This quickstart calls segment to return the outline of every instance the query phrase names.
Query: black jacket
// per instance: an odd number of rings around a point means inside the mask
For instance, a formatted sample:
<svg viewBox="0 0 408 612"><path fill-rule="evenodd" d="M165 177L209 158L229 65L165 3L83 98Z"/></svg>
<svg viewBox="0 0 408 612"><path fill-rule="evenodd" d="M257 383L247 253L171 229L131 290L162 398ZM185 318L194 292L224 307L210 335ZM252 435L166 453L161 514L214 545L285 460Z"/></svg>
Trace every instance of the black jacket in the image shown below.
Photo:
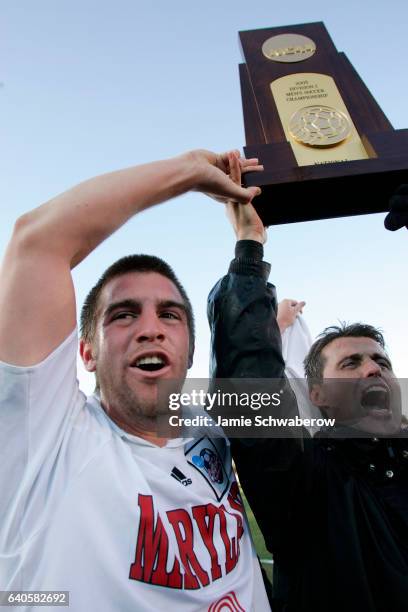
<svg viewBox="0 0 408 612"><path fill-rule="evenodd" d="M283 439L231 439L233 454L242 486L264 536L267 547L272 552L285 586L274 585L276 598L280 600L281 609L294 612L408 612L408 437L349 439L334 431L332 435L300 439L289 436ZM211 375L215 378L284 378L284 363L281 351L281 339L276 320L277 301L274 287L266 282L270 267L262 261L263 248L250 240L237 243L236 256L227 275L216 284L209 297L208 313L212 334ZM289 402L284 403L283 409L293 411L296 399L288 393Z"/></svg>

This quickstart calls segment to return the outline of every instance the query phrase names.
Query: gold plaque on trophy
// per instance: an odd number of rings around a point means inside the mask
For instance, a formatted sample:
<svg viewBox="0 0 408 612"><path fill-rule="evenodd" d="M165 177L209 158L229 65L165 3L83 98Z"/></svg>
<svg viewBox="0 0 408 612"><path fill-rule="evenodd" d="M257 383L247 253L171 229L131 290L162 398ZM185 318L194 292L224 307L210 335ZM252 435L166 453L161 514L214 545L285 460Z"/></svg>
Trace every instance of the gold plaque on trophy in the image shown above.
<svg viewBox="0 0 408 612"><path fill-rule="evenodd" d="M287 140L291 146L297 162L298 166L363 159L367 159L368 155L363 145L345 104L332 77L323 74L313 73L297 73L279 78L270 83L270 88Z"/></svg>
<svg viewBox="0 0 408 612"><path fill-rule="evenodd" d="M294 34L282 34L267 39L262 46L262 51L266 58L273 61L287 63L302 61L307 59L313 55L316 50L316 46L313 40L305 36Z"/></svg>

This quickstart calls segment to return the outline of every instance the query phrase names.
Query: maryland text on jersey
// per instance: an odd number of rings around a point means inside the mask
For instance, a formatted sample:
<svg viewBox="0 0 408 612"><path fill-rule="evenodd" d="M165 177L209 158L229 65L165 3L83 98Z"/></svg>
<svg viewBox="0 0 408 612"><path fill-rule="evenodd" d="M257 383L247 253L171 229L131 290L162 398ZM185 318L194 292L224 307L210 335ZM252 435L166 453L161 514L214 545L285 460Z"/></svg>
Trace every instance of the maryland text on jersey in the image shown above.
<svg viewBox="0 0 408 612"><path fill-rule="evenodd" d="M130 568L129 578L135 580L176 589L196 590L206 586L228 574L236 567L240 556L240 541L244 532L244 510L236 482L232 482L225 504L217 505L210 503L195 506L190 509L180 508L166 511L166 522L171 530L170 534L166 531L164 518L155 509L152 495L139 495L140 520L137 538L135 559ZM205 568L199 561L195 551L205 546L207 561ZM176 553L170 558L170 537L176 540ZM200 542L196 536L197 528L200 535ZM222 550L217 549L219 545L222 541Z"/></svg>

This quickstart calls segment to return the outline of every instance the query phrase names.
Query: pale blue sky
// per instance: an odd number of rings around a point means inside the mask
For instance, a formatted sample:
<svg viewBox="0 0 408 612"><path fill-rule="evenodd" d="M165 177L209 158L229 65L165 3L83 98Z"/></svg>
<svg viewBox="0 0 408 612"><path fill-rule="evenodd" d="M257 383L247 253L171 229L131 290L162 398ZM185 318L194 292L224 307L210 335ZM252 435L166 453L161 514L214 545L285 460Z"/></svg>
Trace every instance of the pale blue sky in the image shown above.
<svg viewBox="0 0 408 612"><path fill-rule="evenodd" d="M164 2L65 0L2 0L0 45L1 165L0 255L4 249L15 217L80 181L103 172L173 155L198 146L216 150L242 147L244 139L237 64L241 61L237 31L313 21L324 21L339 51L346 53L396 128L408 128L407 36L408 4L402 0L329 3L323 0L280 2ZM408 377L407 284L408 232L388 233L383 228L383 214L270 228L265 257L272 263L271 280L277 285L279 297L306 299L305 313L313 334L339 319L362 320L383 327L397 375ZM74 273L79 306L96 277L115 259L130 252L154 253L169 261L188 290L194 304L198 326L198 349L192 374L196 377L207 375L209 338L205 315L206 293L226 269L233 253L234 239L221 207L198 194L190 194L138 216L94 252Z"/></svg>

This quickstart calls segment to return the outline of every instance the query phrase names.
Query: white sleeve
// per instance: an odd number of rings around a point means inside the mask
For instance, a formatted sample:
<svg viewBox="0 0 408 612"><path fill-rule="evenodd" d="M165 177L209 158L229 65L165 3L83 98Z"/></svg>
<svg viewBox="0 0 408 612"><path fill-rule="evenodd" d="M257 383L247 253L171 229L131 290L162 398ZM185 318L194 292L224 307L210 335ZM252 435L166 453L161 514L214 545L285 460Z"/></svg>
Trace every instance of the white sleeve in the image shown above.
<svg viewBox="0 0 408 612"><path fill-rule="evenodd" d="M30 536L38 524L26 520L27 514L40 518L44 509L50 482L53 478L64 441L69 436L76 415L85 401L78 389L76 370L77 334L76 329L68 338L41 363L30 367L19 367L0 362L0 518L0 551L6 552L17 548Z"/></svg>
<svg viewBox="0 0 408 612"><path fill-rule="evenodd" d="M303 317L299 315L293 324L286 329L282 335L282 351L286 366L288 370L287 375L291 378L304 378L305 375L304 370L303 361L312 345L312 338L308 327Z"/></svg>
<svg viewBox="0 0 408 612"><path fill-rule="evenodd" d="M285 373L296 396L299 412L299 416L304 419L317 419L322 417L319 409L311 403L309 396L309 391L307 382L305 376L303 361L312 346L312 337L308 327L303 317L298 315L293 325L287 328L282 335L282 350L285 363ZM320 429L316 426L310 426L308 429L310 434L313 435Z"/></svg>

